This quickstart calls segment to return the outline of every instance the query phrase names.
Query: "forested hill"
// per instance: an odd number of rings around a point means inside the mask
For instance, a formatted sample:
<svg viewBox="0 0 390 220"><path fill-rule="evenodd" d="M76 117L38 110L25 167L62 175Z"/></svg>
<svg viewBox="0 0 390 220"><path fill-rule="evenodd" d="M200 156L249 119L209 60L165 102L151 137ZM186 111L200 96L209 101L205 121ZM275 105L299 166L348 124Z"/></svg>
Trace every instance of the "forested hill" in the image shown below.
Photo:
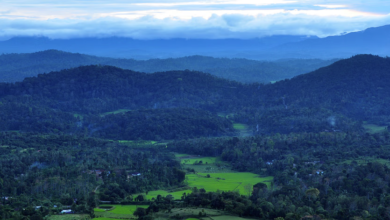
<svg viewBox="0 0 390 220"><path fill-rule="evenodd" d="M282 103L281 99L284 98L287 108L300 108L304 107L317 108L325 108L362 120L364 120L376 118L379 123L389 122L390 108L388 104L390 101L390 88L387 83L390 82L390 58L386 58L370 55L358 55L348 59L339 61L327 67L321 68L313 72L295 77L293 79L281 81L272 85L263 86L262 91L265 95L263 101L273 105Z"/></svg>
<svg viewBox="0 0 390 220"><path fill-rule="evenodd" d="M47 74L41 74L37 77L27 78L22 82L14 84L1 84L0 89L1 97L10 99L10 95L14 98L24 99L31 97L31 102L48 106L57 109L85 113L100 113L125 108L135 109L140 108L162 108L185 107L197 108L202 107L206 109L213 108L213 110L228 108L232 108L243 103L247 88L254 88L256 85L246 86L237 82L221 79L206 73L189 71L176 71L162 72L151 74L141 73L109 66L96 66L84 66L80 67Z"/></svg>
<svg viewBox="0 0 390 220"><path fill-rule="evenodd" d="M21 81L26 77L35 76L42 73L72 68L84 65L109 65L131 70L150 73L156 72L186 69L210 73L219 77L244 82L267 82L281 80L312 71L321 67L329 65L337 60L301 59L295 59L271 61L262 61L243 59L216 58L204 56L193 56L171 59L154 59L148 60L118 59L99 57L53 50L48 50L40 52L23 54L6 54L0 55L0 82L12 82Z"/></svg>
<svg viewBox="0 0 390 220"><path fill-rule="evenodd" d="M192 71L171 71L149 74L120 69L116 67L95 65L86 66L39 75L14 84L0 84L0 107L4 115L5 122L14 124L7 125L7 128L24 128L26 119L31 125L34 117L41 123L36 126L51 127L51 130L62 128L65 124L44 123L41 121L53 121L50 115L57 117L56 121L73 123L70 128L78 123L76 119L70 119L72 114L97 115L121 109L137 110L142 109L193 108L211 112L215 115L222 112L230 114L229 119L249 125L256 133L284 133L308 131L322 131L331 129L347 131L361 128L361 120L383 125L390 125L390 90L386 83L390 81L390 59L369 55L360 55L339 61L328 67L322 68L316 71L272 84L245 84L216 77L210 74ZM120 119L113 116L113 120L118 122L126 120L127 115L122 115ZM93 121L97 124L106 127L105 122ZM213 119L216 125L221 122ZM158 111L158 115L166 113ZM14 120L7 120L10 116Z"/></svg>

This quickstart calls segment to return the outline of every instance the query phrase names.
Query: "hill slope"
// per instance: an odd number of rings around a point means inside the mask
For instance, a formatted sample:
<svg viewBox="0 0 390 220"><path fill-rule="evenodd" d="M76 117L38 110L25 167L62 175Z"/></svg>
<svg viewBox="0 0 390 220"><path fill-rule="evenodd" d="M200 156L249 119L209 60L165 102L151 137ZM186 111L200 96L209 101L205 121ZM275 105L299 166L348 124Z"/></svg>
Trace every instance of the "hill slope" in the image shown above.
<svg viewBox="0 0 390 220"><path fill-rule="evenodd" d="M241 40L243 39L167 39L145 40L140 40L129 38L120 38L116 37L104 38L86 38L64 39L51 39L40 37L18 37L10 39L6 41L0 41L0 53L30 53L49 49L64 50L77 53L82 53L99 56L122 58L130 58L143 59L160 58L179 57L195 55L199 55L221 57L239 57L253 59L258 59L263 58L269 60L270 57L265 54L259 56L259 52L288 42L296 42L313 37L301 36L281 35L283 36L273 36L261 38Z"/></svg>
<svg viewBox="0 0 390 220"><path fill-rule="evenodd" d="M281 104L284 96L286 106L290 108L299 108L303 107L318 108L326 108L355 118L361 120L372 120L378 117L385 120L380 123L390 122L388 115L390 114L390 109L388 104L390 100L390 88L387 83L390 82L390 58L386 58L370 55L358 55L348 59L339 61L327 67L321 68L313 72L295 77L290 80L285 80L269 86L265 86L262 91L265 95L263 101L267 102L272 105Z"/></svg>
<svg viewBox="0 0 390 220"><path fill-rule="evenodd" d="M390 25L373 28L369 28L365 30L351 33L339 36L332 36L324 38L313 39L309 39L299 42L295 42L289 43L275 47L274 50L283 53L291 52L298 53L297 52L310 54L318 58L340 57L348 57L357 54L373 54L385 56L390 54Z"/></svg>
<svg viewBox="0 0 390 220"><path fill-rule="evenodd" d="M44 118L46 114L57 115L58 122L66 121L70 114L76 113L86 116L100 114L121 109L135 110L140 109L193 108L218 113L223 112L229 115L229 119L239 123L247 124L256 133L288 133L292 132L333 130L354 131L361 129L361 120L382 125L390 125L390 109L387 104L390 100L390 90L386 83L390 81L390 59L369 55L359 55L348 59L342 60L321 69L273 84L264 85L258 84L243 84L218 78L209 74L191 71L172 71L149 74L131 71L109 66L86 66L40 75L15 84L1 84L0 89L0 98L3 103L4 112L18 120L18 124L23 124L23 120L17 115L24 115L25 120L31 120L31 113L36 118ZM23 114L12 114L13 109L19 109ZM60 126L49 125L54 130ZM29 109L25 103L35 108ZM48 120L52 125L54 120ZM75 124L78 120L71 120Z"/></svg>
<svg viewBox="0 0 390 220"><path fill-rule="evenodd" d="M131 70L150 73L156 72L188 69L210 73L219 77L244 82L266 82L275 81L293 77L294 76L312 71L321 67L329 65L336 60L302 60L294 59L277 61L271 62L240 59L217 58L201 56L194 56L172 59L155 59L149 60L117 59L91 56L82 54L76 54L53 50L49 50L28 54L12 54L0 55L0 82L12 82L21 81L26 77L31 77L42 73L72 68L84 65L97 65L97 64L114 66Z"/></svg>

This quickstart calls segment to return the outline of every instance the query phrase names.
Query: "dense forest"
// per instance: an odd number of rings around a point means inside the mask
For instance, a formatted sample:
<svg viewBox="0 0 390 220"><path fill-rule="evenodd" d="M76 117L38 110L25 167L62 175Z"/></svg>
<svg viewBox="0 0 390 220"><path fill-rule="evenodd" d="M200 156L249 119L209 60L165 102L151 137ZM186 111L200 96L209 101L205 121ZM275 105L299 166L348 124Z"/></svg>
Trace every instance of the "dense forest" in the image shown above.
<svg viewBox="0 0 390 220"><path fill-rule="evenodd" d="M189 70L206 72L219 77L246 83L257 82L268 83L272 81L276 81L281 80L312 71L321 67L327 66L337 61L336 59L330 60L308 59L294 59L270 61L262 61L243 59L216 58L204 56L192 56L180 58L140 60L130 59L118 59L92 56L53 50L45 51L27 54L6 54L0 55L0 66L2 66L0 73L0 82L14 82L21 81L25 78L35 76L42 73L72 68L84 65L108 65L130 70L149 73L178 70Z"/></svg>
<svg viewBox="0 0 390 220"><path fill-rule="evenodd" d="M254 184L247 195L224 191L209 192L196 188L175 201L168 196L145 202L150 208L137 210L135 214L141 219L151 219L154 212L161 210L169 212L172 208L200 207L224 210L234 215L264 219L335 219L389 219L390 199L388 195L390 179L390 159L389 106L390 88L385 84L390 81L390 59L369 55L358 55L312 72L270 84L255 83L247 84L220 78L207 73L186 70L159 72L150 74L101 65L90 65L43 74L25 79L19 83L0 83L0 179L2 204L0 214L5 219L41 219L60 210L47 207L70 207L78 213L87 213L93 218L95 207L102 201L125 204L138 203L146 198L133 197L137 193L147 193L153 190L172 188L186 188L188 184L186 176L197 172L180 163L171 152L219 158L236 172L251 172L261 176L273 176L270 186L262 183ZM380 132L368 133L364 126L369 123L385 127ZM249 137L244 137L237 128L237 122L247 126ZM148 140L158 144L136 144ZM46 207L39 210L31 208L40 205Z"/></svg>

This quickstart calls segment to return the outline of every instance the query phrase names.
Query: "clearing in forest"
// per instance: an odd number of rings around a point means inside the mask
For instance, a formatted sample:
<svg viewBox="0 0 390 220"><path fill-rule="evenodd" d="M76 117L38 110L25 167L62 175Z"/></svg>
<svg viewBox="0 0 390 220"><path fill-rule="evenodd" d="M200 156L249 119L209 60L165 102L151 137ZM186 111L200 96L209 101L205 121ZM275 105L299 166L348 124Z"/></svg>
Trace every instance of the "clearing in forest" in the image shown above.
<svg viewBox="0 0 390 220"><path fill-rule="evenodd" d="M176 153L175 152L175 157L179 160L182 165L184 169L189 170L187 169L192 169L196 172L201 172L201 173L205 172L210 173L221 173L226 172L233 173L236 171L231 170L229 165L228 163L223 161L216 157L203 157L199 155L180 154Z"/></svg>
<svg viewBox="0 0 390 220"><path fill-rule="evenodd" d="M363 128L365 128L368 133L372 134L384 132L386 129L387 131L387 126L380 126L373 124L369 124L366 122L363 123Z"/></svg>
<svg viewBox="0 0 390 220"><path fill-rule="evenodd" d="M190 188L197 187L198 189L203 188L208 192L210 191L215 192L219 190L224 191L237 191L243 195L249 195L252 190L252 186L260 182L262 182L269 186L273 180L273 176L265 177L259 177L257 174L245 172L246 173L209 173L210 177L207 177L208 173L202 173L192 174L186 175L186 179ZM164 190L159 190L157 191L151 191L147 193L149 194L144 194L147 199L157 198L157 195L166 196L170 194L176 199L180 199L184 192L188 194L193 190L181 190L173 192L169 192Z"/></svg>
<svg viewBox="0 0 390 220"><path fill-rule="evenodd" d="M117 219L130 218L134 218L134 216L133 214L136 210L139 207L146 208L144 209L148 208L148 205L109 205L112 206L112 209L108 210L107 211L101 208L96 208L94 209L96 217L98 217L94 219L104 220L108 218L111 220L116 218Z"/></svg>
<svg viewBox="0 0 390 220"><path fill-rule="evenodd" d="M108 112L107 112L100 114L100 116L104 116L112 114L125 113L126 112L133 111L129 109L117 109L119 110Z"/></svg>
<svg viewBox="0 0 390 220"><path fill-rule="evenodd" d="M228 212L221 210L219 210L203 208L191 207L193 208L176 208L172 209L170 213L162 212L155 213L153 216L154 219L166 220L171 219L197 220L203 219L207 219L230 220L244 220L249 218L243 218L236 216L235 216ZM198 217L200 212L201 214L202 212L203 217Z"/></svg>
<svg viewBox="0 0 390 220"><path fill-rule="evenodd" d="M90 219L90 216L87 214L63 214L59 215L52 215L47 219L52 220L81 220Z"/></svg>

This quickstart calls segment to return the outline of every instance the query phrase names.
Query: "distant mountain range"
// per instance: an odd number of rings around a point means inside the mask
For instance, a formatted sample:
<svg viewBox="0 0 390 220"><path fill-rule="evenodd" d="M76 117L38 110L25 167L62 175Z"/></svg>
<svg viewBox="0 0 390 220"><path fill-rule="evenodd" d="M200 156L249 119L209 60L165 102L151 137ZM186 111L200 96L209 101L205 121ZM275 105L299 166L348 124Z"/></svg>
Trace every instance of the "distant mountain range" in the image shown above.
<svg viewBox="0 0 390 220"><path fill-rule="evenodd" d="M338 58L347 58L357 54L371 54L385 56L390 55L390 25L380 27L370 28L366 30L343 35L321 38L310 36L273 36L255 39L242 40L238 39L196 39L140 40L114 37L110 38L89 38L67 39L56 39L52 40L44 37L18 37L10 39L6 41L0 41L0 53L28 53L52 49L61 50L76 53L80 53L99 56L122 58L147 59L156 58L171 58L196 55L232 58L242 58L264 60L272 60L288 58L319 58L323 59Z"/></svg>
<svg viewBox="0 0 390 220"><path fill-rule="evenodd" d="M267 82L281 80L312 71L321 67L329 65L337 60L301 59L293 59L273 61L261 61L242 59L217 58L202 56L194 56L171 59L154 59L148 60L118 59L92 56L81 54L71 53L54 50L48 50L40 52L23 54L10 54L0 55L0 82L12 82L21 81L26 77L36 76L41 73L46 73L59 70L72 68L84 65L108 65L148 73L176 70L184 70L186 69L207 72L219 77L247 83L260 82L269 83Z"/></svg>
<svg viewBox="0 0 390 220"><path fill-rule="evenodd" d="M239 39L173 39L143 40L139 40L128 38L113 37L109 38L87 38L65 39L50 39L43 37L18 37L5 41L0 42L0 53L28 53L46 50L53 49L76 53L80 53L99 56L119 58L151 59L154 58L174 58L186 56L198 55L220 57L234 57L254 59L259 59L263 57L258 55L258 51L266 51L276 46L291 42L297 42L315 37L297 36L287 36L274 36L256 39L243 40Z"/></svg>

